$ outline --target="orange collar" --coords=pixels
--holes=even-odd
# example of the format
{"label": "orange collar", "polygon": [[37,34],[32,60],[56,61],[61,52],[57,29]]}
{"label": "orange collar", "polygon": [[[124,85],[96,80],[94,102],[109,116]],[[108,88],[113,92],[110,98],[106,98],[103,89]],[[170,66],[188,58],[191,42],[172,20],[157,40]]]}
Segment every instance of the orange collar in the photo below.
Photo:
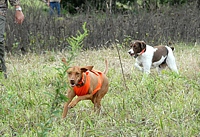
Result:
{"label": "orange collar", "polygon": [[142,50],[138,55],[142,55],[146,50],[146,48]]}
{"label": "orange collar", "polygon": [[82,78],[78,83],[76,86],[79,87],[83,86],[85,82],[84,81],[84,74],[82,74]]}
{"label": "orange collar", "polygon": [[146,51],[146,48],[141,51],[141,52],[134,55],[134,58],[136,58],[141,55]]}
{"label": "orange collar", "polygon": [[[85,72],[82,77],[83,77],[81,81],[78,83],[80,83],[79,85],[81,86],[77,86],[73,87],[73,91],[74,90],[76,95],[78,96],[82,96],[88,94],[90,85],[90,78],[89,73],[94,73],[98,78],[98,82],[97,86],[92,93],[93,95],[100,89],[102,85],[101,81],[102,73],[97,71],[91,70],[93,71],[89,71]],[[84,82],[84,75],[85,73],[86,78]]]}

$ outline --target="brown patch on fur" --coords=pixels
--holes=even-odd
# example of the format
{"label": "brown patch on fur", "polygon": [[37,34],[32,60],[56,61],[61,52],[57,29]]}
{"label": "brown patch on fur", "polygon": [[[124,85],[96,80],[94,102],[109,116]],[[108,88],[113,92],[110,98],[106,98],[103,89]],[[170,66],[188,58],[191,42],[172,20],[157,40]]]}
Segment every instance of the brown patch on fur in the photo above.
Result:
{"label": "brown patch on fur", "polygon": [[154,55],[152,61],[152,62],[156,62],[160,60],[163,55],[164,57],[168,55],[168,51],[166,47],[164,46],[155,46],[153,47],[158,49],[154,52]]}

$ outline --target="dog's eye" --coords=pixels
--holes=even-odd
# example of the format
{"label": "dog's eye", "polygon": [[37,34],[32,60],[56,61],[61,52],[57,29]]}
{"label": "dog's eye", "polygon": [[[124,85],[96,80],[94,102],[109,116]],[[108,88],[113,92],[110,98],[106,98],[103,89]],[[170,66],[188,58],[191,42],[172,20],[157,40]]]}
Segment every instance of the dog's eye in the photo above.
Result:
{"label": "dog's eye", "polygon": [[69,72],[68,71],[68,75],[71,75],[73,73]]}
{"label": "dog's eye", "polygon": [[77,75],[81,74],[77,72],[76,75]]}
{"label": "dog's eye", "polygon": [[134,49],[137,49],[137,46],[133,46]]}
{"label": "dog's eye", "polygon": [[132,48],[134,45],[135,44],[131,44],[130,47]]}

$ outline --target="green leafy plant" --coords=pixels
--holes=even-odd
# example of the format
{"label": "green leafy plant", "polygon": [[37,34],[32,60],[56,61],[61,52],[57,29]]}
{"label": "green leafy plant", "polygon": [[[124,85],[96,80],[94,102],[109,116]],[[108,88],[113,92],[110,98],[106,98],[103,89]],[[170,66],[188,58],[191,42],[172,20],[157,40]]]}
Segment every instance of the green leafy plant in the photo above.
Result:
{"label": "green leafy plant", "polygon": [[69,67],[70,62],[75,58],[77,54],[81,49],[83,45],[83,41],[86,37],[88,35],[88,31],[86,28],[86,23],[84,23],[83,26],[83,30],[84,32],[82,34],[79,30],[78,33],[76,36],[72,36],[66,39],[71,47],[71,51],[69,51],[69,56],[66,60],[67,63],[63,63],[63,64],[61,67],[55,68],[57,70],[58,74],[55,80],[55,84],[56,90],[55,95],[50,94],[48,93],[52,99],[51,110],[50,109],[48,118],[45,123],[42,123],[38,126],[40,126],[41,130],[42,131],[38,132],[38,136],[42,136],[40,137],[46,136],[48,131],[50,130],[50,126],[52,123],[54,117],[60,117],[60,112],[62,112],[58,109],[60,104],[64,101],[65,102],[69,99],[62,93],[64,90],[65,92],[68,87],[68,86],[65,79],[66,73],[66,71]]}

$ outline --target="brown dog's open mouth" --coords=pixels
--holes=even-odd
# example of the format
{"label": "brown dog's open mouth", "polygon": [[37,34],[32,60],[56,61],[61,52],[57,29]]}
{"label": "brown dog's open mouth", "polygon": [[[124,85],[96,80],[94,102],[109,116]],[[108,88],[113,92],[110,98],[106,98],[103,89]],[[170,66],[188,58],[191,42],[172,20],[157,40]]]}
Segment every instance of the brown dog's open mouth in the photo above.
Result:
{"label": "brown dog's open mouth", "polygon": [[75,87],[76,85],[75,84],[71,84],[71,87]]}
{"label": "brown dog's open mouth", "polygon": [[76,86],[75,82],[76,81],[72,80],[70,82],[71,87],[72,87]]}

